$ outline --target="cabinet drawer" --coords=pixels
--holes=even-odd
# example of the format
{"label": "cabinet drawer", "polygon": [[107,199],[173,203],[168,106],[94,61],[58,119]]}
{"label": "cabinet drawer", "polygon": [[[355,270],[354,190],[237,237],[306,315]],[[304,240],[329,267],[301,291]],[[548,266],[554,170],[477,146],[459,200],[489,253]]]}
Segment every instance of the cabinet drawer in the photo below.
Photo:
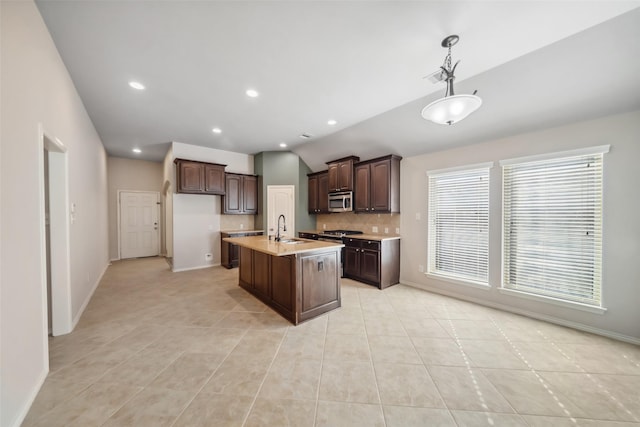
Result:
{"label": "cabinet drawer", "polygon": [[360,246],[364,249],[368,249],[371,250],[380,251],[380,242],[378,241],[362,241]]}
{"label": "cabinet drawer", "polygon": [[350,238],[343,238],[343,243],[344,243],[346,247],[351,247],[360,248],[362,243],[362,241],[358,239]]}

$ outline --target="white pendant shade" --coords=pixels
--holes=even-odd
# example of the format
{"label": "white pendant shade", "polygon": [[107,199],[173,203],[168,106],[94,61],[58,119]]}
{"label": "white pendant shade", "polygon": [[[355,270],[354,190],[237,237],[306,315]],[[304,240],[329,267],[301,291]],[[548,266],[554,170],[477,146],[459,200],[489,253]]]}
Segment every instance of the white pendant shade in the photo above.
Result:
{"label": "white pendant shade", "polygon": [[466,94],[443,97],[433,102],[426,106],[422,111],[422,117],[435,123],[446,125],[451,125],[465,118],[481,106],[482,100],[478,96]]}

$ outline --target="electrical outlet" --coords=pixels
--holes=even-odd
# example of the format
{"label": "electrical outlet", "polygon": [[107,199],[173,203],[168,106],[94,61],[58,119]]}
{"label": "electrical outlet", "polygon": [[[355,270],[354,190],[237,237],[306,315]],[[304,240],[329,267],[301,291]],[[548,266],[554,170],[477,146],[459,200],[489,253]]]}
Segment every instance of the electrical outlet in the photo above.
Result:
{"label": "electrical outlet", "polygon": [[205,253],[205,260],[207,261],[211,261],[213,259],[213,255],[211,253],[207,253],[206,255]]}
{"label": "electrical outlet", "polygon": [[421,216],[420,212],[417,212],[415,215],[416,220],[421,220]]}
{"label": "electrical outlet", "polygon": [[323,224],[323,229],[326,229],[326,224]]}
{"label": "electrical outlet", "polygon": [[419,265],[418,270],[419,268],[419,272],[423,273],[424,271],[424,267],[423,265]]}
{"label": "electrical outlet", "polygon": [[378,231],[378,227],[377,226],[373,226],[372,228],[372,232],[375,233],[379,232]]}
{"label": "electrical outlet", "polygon": [[384,233],[387,234],[389,233],[389,230],[386,226],[384,229]]}
{"label": "electrical outlet", "polygon": [[396,231],[395,231],[398,236],[400,233],[400,228],[396,228]]}
{"label": "electrical outlet", "polygon": [[240,229],[244,229],[244,224],[240,224]]}

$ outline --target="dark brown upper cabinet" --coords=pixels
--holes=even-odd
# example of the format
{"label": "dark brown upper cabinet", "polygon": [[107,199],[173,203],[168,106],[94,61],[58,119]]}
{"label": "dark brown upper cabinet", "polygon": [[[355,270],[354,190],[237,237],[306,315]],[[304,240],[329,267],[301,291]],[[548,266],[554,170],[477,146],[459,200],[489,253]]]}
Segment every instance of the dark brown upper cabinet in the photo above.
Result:
{"label": "dark brown upper cabinet", "polygon": [[358,156],[350,156],[344,158],[332,161],[327,163],[328,167],[328,182],[329,192],[342,191],[354,191],[353,180],[354,164],[360,160]]}
{"label": "dark brown upper cabinet", "polygon": [[390,155],[355,164],[354,168],[355,170],[354,211],[368,213],[398,213],[400,210],[400,164],[401,156]]}
{"label": "dark brown upper cabinet", "polygon": [[258,203],[257,177],[253,175],[249,175],[226,173],[225,180],[225,186],[226,190],[224,198],[223,209],[223,214],[256,214]]}
{"label": "dark brown upper cabinet", "polygon": [[225,195],[225,180],[224,178],[226,165],[209,163],[182,159],[175,159],[176,168],[177,190],[178,193],[217,195]]}
{"label": "dark brown upper cabinet", "polygon": [[328,213],[328,196],[329,190],[328,179],[328,171],[323,171],[310,174],[308,174],[308,212],[311,214]]}

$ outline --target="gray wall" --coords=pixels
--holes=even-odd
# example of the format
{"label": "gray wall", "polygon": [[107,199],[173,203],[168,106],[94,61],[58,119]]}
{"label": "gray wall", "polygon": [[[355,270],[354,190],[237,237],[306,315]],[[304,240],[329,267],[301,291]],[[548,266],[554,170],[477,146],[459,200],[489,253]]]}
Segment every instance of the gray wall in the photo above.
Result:
{"label": "gray wall", "polygon": [[[637,218],[640,207],[640,169],[637,164],[640,157],[640,111],[540,131],[474,145],[406,158],[402,161],[401,218],[402,241],[401,282],[430,290],[564,324],[640,343],[640,262],[640,223]],[[603,259],[602,298],[606,313],[595,313],[546,302],[508,295],[500,291],[501,281],[502,186],[499,160],[601,145],[611,144],[610,152],[604,155]],[[496,162],[491,170],[490,227],[490,288],[484,289],[431,279],[419,270],[427,266],[427,182],[426,171],[490,161]]]}
{"label": "gray wall", "polygon": [[255,174],[259,175],[259,213],[256,217],[255,228],[267,230],[267,218],[265,211],[267,200],[266,188],[270,185],[295,185],[296,231],[315,228],[315,218],[309,215],[307,209],[307,199],[308,187],[306,174],[311,172],[308,166],[295,154],[291,152],[262,152],[254,156],[254,168]]}

